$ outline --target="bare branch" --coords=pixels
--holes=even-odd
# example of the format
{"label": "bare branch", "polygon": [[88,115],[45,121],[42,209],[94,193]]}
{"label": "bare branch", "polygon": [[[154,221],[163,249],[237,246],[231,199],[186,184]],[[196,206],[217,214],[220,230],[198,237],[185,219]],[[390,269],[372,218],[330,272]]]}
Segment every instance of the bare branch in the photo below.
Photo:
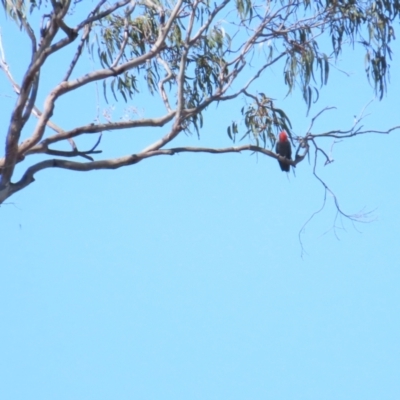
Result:
{"label": "bare branch", "polygon": [[[239,153],[247,151],[260,153],[275,159],[287,162],[294,166],[299,162],[290,161],[285,158],[280,156],[269,150],[253,145],[244,145],[235,147],[219,148],[193,147],[179,147],[167,149],[160,149],[143,153],[135,154],[117,158],[83,163],[65,160],[53,159],[40,162],[28,168],[19,182],[10,185],[7,191],[0,192],[0,202],[18,191],[23,189],[34,181],[34,175],[39,171],[50,168],[59,168],[82,172],[94,170],[109,169],[115,169],[134,164],[151,157],[163,155],[172,155],[185,152],[218,154],[229,153]],[[93,149],[87,152],[77,152],[79,155],[99,153]],[[66,155],[63,151],[49,150],[55,154],[60,155]],[[72,152],[68,152],[67,156],[71,156]]]}
{"label": "bare branch", "polygon": [[215,6],[213,10],[209,15],[206,21],[200,28],[196,34],[191,39],[190,35],[193,27],[195,14],[195,9],[198,3],[197,1],[194,7],[193,6],[193,11],[191,15],[191,19],[188,31],[187,39],[187,43],[189,46],[193,46],[209,27],[212,22],[216,16],[221,10],[225,8],[228,3],[229,5],[229,0],[224,0],[219,6]]}
{"label": "bare branch", "polygon": [[70,138],[89,133],[90,134],[102,132],[142,127],[159,127],[163,126],[174,118],[175,112],[171,112],[162,117],[158,118],[141,119],[134,121],[127,121],[113,122],[102,124],[96,124],[92,123],[84,126],[78,127],[72,130],[59,132],[58,134],[51,136],[43,140],[38,146],[31,149],[29,153],[34,153],[42,144],[46,145]]}
{"label": "bare branch", "polygon": [[23,125],[25,125],[25,124],[29,118],[35,105],[39,84],[39,72],[34,78],[31,90],[31,94],[28,102],[24,111],[24,113],[22,117]]}
{"label": "bare branch", "polygon": [[323,138],[325,137],[341,139],[344,138],[348,138],[360,135],[371,134],[389,134],[394,131],[400,129],[400,125],[385,130],[354,130],[353,128],[349,130],[345,131],[339,130],[335,130],[319,134],[313,134],[312,136],[315,138]]}
{"label": "bare branch", "polygon": [[[28,68],[25,74],[20,88],[20,92],[15,106],[11,116],[11,120],[7,134],[6,141],[5,161],[1,176],[0,187],[3,188],[9,185],[17,160],[23,158],[18,152],[18,144],[21,132],[27,120],[22,117],[29,101],[29,96],[32,90],[32,87],[41,67],[47,58],[49,46],[57,33],[59,28],[56,21],[56,15],[55,13],[50,17],[49,27],[42,39],[39,48],[35,53],[33,59]],[[45,122],[46,123],[50,116],[50,114]],[[61,16],[63,11],[59,11]]]}
{"label": "bare branch", "polygon": [[168,98],[168,97],[165,91],[164,85],[174,77],[174,75],[171,70],[167,62],[164,61],[161,57],[162,56],[157,56],[157,61],[163,66],[166,71],[166,75],[159,83],[159,89],[161,97],[168,112],[171,113],[172,111]]}
{"label": "bare branch", "polygon": [[99,11],[101,7],[107,0],[101,0],[96,6],[92,12],[90,12],[88,17],[79,24],[76,26],[75,30],[78,31],[80,30],[87,25],[99,20],[100,20],[105,17],[112,14],[118,9],[123,7],[132,1],[133,0],[123,0],[115,3],[105,10],[101,12],[99,12]]}
{"label": "bare branch", "polygon": [[[23,123],[26,123],[29,117],[29,113],[31,113],[38,118],[43,114],[34,104],[36,98],[39,82],[38,76],[34,80],[34,86],[32,89],[32,93],[29,99],[29,102],[24,112]],[[6,75],[12,86],[14,91],[17,95],[21,95],[21,89],[14,79],[5,58],[4,50],[2,44],[2,39],[0,34],[0,67]],[[63,130],[51,121],[48,119],[47,124],[50,128],[59,133],[63,132]],[[72,139],[67,138],[71,145],[73,149],[77,149]],[[4,159],[0,159],[0,168],[4,167]]]}
{"label": "bare branch", "polygon": [[314,212],[312,214],[306,221],[300,230],[298,235],[301,248],[301,256],[305,255],[305,250],[302,239],[302,235],[305,233],[305,229],[308,224],[312,221],[315,216],[321,212],[326,207],[327,194],[330,194],[332,196],[337,213],[334,223],[333,227],[335,235],[337,238],[336,230],[335,232],[336,227],[335,222],[338,215],[342,216],[349,220],[353,223],[368,223],[372,221],[368,219],[373,211],[367,212],[360,212],[353,214],[348,214],[343,211],[335,194],[321,177],[317,174],[317,168],[318,152],[322,153],[326,159],[325,165],[328,163],[332,162],[328,155],[313,141],[315,148],[313,171],[313,174],[323,187],[324,189],[324,196],[322,204],[320,208]]}
{"label": "bare branch", "polygon": [[310,133],[316,119],[326,111],[328,111],[334,109],[338,109],[335,107],[326,107],[323,109],[314,116],[311,120],[311,122],[309,128],[307,129],[307,133]]}
{"label": "bare branch", "polygon": [[96,150],[100,143],[101,142],[102,134],[100,134],[97,141],[91,149],[86,151],[78,151],[77,148],[74,148],[73,151],[63,151],[46,148],[46,150],[42,153],[49,155],[65,157],[75,157],[79,156],[87,159],[91,161],[95,161],[94,160],[91,156],[88,155],[93,154],[99,154],[103,152],[100,150]]}
{"label": "bare branch", "polygon": [[63,79],[63,81],[67,81],[68,80],[80,57],[81,56],[84,45],[86,42],[90,33],[91,27],[91,25],[87,25],[82,35],[81,40],[78,46],[74,56],[65,75]]}
{"label": "bare branch", "polygon": [[134,3],[125,11],[124,26],[124,35],[123,33],[124,38],[120,48],[120,51],[116,58],[111,66],[111,68],[115,68],[117,66],[125,51],[126,46],[129,38],[129,21],[128,16],[130,16],[133,12],[136,6],[136,3]]}

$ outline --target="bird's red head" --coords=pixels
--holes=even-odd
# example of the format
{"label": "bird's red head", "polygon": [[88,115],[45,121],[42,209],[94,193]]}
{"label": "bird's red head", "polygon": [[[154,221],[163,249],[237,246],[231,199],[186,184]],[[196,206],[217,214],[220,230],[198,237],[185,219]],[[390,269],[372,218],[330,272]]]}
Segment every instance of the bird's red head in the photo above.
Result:
{"label": "bird's red head", "polygon": [[286,132],[285,131],[281,131],[279,134],[279,140],[280,142],[284,142],[288,141],[288,136]]}

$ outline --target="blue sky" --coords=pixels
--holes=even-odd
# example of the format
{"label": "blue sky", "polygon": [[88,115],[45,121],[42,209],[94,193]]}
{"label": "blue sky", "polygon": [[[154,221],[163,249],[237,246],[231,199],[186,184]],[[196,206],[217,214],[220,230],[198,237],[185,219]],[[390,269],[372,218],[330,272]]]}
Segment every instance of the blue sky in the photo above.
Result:
{"label": "blue sky", "polygon": [[[0,209],[1,266],[0,271],[0,393],[2,399],[146,399],[316,399],[398,399],[400,395],[400,247],[398,242],[400,221],[397,150],[400,146],[400,133],[358,137],[334,145],[333,163],[318,170],[333,190],[346,213],[374,210],[372,223],[353,225],[347,220],[338,221],[337,238],[332,228],[336,213],[330,196],[324,209],[308,224],[302,238],[306,253],[302,258],[298,235],[305,222],[322,205],[324,190],[312,175],[312,166],[306,161],[297,166],[296,176],[283,174],[274,159],[246,154],[216,155],[182,154],[171,157],[157,157],[128,168],[111,171],[83,173],[47,170],[37,175],[36,182],[9,199]],[[313,106],[309,118],[299,94],[277,98],[277,104],[289,114],[297,134],[305,131],[313,115],[326,106],[339,107],[318,120],[317,129],[346,128],[374,95],[363,72],[363,58],[355,52],[344,52],[342,65],[353,74],[349,77],[332,70],[330,83],[322,90],[320,102]],[[381,102],[372,102],[364,126],[383,130],[399,124],[400,48],[395,42],[389,91]],[[225,124],[234,118],[230,104],[208,112],[199,142],[196,136],[184,137],[177,142],[192,145],[229,145]],[[111,153],[138,147],[163,131],[106,134],[102,145]],[[86,122],[95,116],[95,103],[84,99],[70,104],[68,112],[54,115],[58,124],[69,127],[74,120]],[[6,54],[18,77],[23,67],[16,42],[20,37],[17,29],[7,36],[10,21],[0,20]],[[12,92],[4,76],[0,75],[3,135],[13,103]],[[280,91],[280,69],[275,67],[261,92]],[[151,107],[151,99],[142,108]]]}

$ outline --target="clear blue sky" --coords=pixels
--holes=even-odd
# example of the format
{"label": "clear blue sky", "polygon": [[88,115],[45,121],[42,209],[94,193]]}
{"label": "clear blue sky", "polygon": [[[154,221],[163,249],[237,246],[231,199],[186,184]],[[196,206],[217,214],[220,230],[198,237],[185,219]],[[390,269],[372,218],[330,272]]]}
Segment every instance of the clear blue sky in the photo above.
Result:
{"label": "clear blue sky", "polygon": [[[372,223],[353,226],[345,219],[334,234],[335,209],[329,196],[325,209],[308,225],[302,237],[307,254],[302,258],[298,235],[305,221],[321,206],[324,193],[306,160],[298,166],[295,176],[282,173],[274,159],[246,154],[218,155],[185,154],[154,158],[131,167],[114,171],[83,173],[55,170],[40,172],[35,182],[0,208],[0,398],[5,400],[212,399],[396,400],[400,398],[400,219],[399,162],[400,132],[387,136],[365,136],[335,144],[333,152],[334,163],[318,169],[348,213],[374,209]],[[347,127],[373,96],[363,71],[363,59],[350,51],[343,53],[343,66],[353,74],[349,77],[332,70],[331,82],[322,92],[320,102],[311,109],[310,117],[327,105],[339,107],[319,120],[318,131]],[[373,102],[364,126],[381,130],[399,124],[400,47],[395,43],[389,92],[381,102]],[[225,122],[234,119],[231,106],[210,109],[199,142],[196,136],[185,137],[179,142],[191,145],[229,145]],[[107,133],[103,143],[113,153],[135,149],[161,133],[162,129],[152,132]],[[95,98],[70,104],[68,112],[55,114],[56,123],[70,128],[75,118],[86,123],[95,117]],[[298,93],[286,99],[281,95],[277,104],[289,114],[298,135],[311,123]],[[10,22],[0,18],[6,54],[18,77],[22,69],[18,29],[7,35]],[[14,100],[7,80],[0,74],[0,97],[3,140]],[[275,90],[281,83],[281,71],[276,67],[261,91]],[[41,76],[50,83],[53,76]]]}

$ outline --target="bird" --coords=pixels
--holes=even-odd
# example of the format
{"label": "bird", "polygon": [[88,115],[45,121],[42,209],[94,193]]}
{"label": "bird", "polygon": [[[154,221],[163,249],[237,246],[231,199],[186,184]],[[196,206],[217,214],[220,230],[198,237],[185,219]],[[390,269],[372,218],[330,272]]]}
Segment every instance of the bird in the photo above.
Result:
{"label": "bird", "polygon": [[[281,156],[286,158],[291,161],[291,157],[292,151],[290,141],[288,140],[288,136],[286,132],[285,131],[281,131],[278,136],[278,140],[276,144],[276,153]],[[278,160],[280,167],[282,171],[289,172],[290,170],[290,164],[286,163],[286,162]]]}
{"label": "bird", "polygon": [[162,9],[160,13],[159,12],[160,24],[162,26],[164,26],[165,22],[165,13]]}

